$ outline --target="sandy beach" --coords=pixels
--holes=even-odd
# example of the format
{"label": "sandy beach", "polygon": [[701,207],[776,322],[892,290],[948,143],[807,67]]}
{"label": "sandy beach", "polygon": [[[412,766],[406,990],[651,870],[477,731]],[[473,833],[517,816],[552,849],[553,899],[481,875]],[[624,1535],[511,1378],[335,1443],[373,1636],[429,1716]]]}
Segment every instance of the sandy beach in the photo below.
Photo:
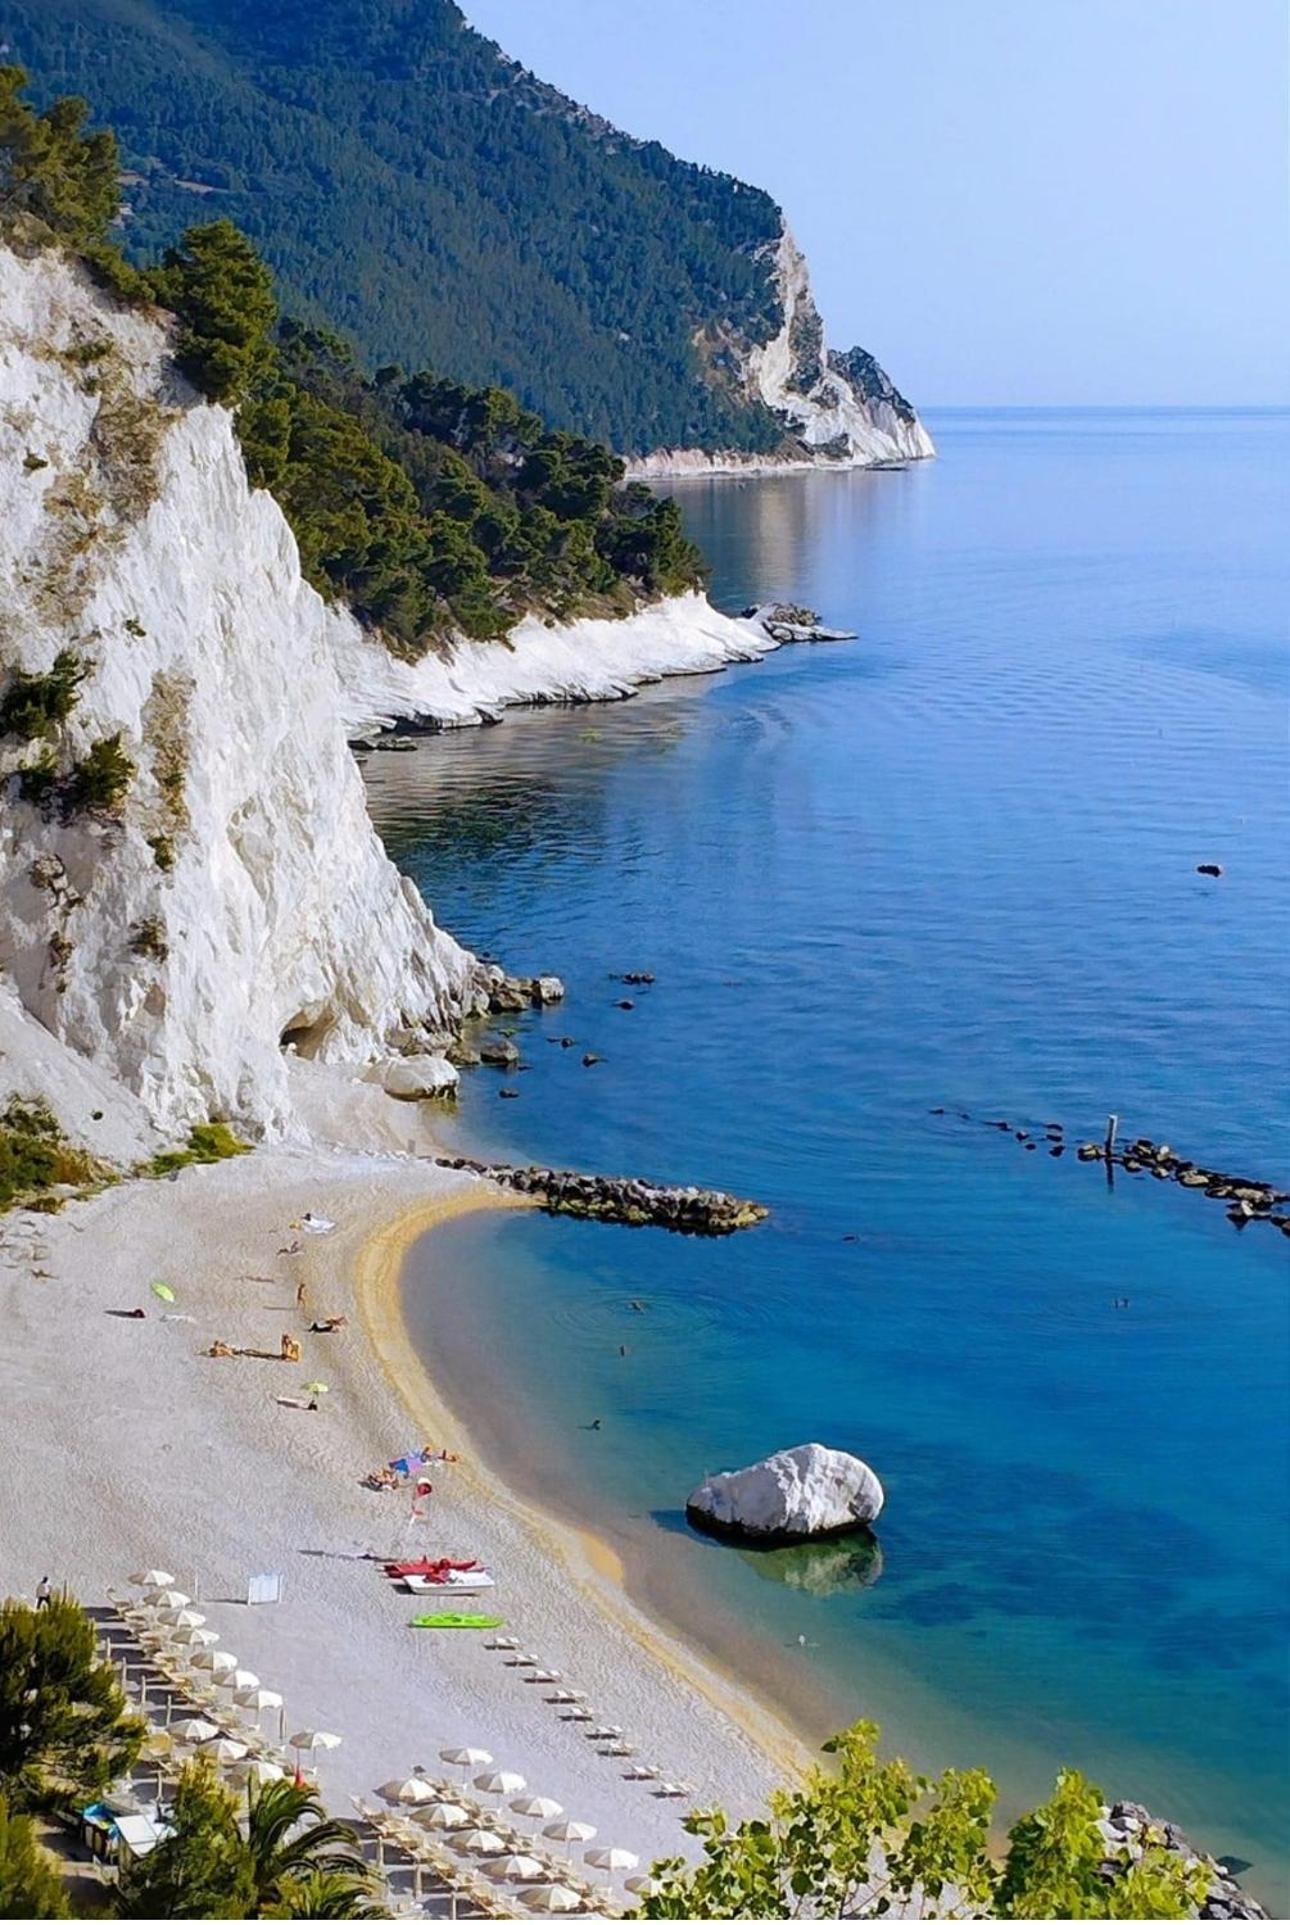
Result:
{"label": "sandy beach", "polygon": [[[399,1153],[275,1148],[159,1181],[131,1181],[52,1216],[15,1212],[0,1223],[0,1355],[7,1391],[0,1420],[8,1476],[0,1519],[0,1588],[29,1598],[44,1574],[92,1606],[145,1564],[170,1568],[238,1658],[285,1695],[288,1730],[310,1725],[340,1732],[343,1746],[319,1759],[322,1787],[334,1810],[455,1743],[477,1743],[601,1833],[649,1859],[690,1846],[680,1822],[687,1801],[661,1799],[602,1754],[477,1633],[410,1629],[417,1608],[364,1553],[432,1553],[481,1557],[499,1578],[490,1602],[529,1648],[702,1801],[745,1811],[805,1758],[797,1739],[724,1677],[642,1615],[620,1588],[614,1554],[503,1488],[471,1454],[468,1383],[439,1396],[403,1332],[397,1284],[405,1249],[436,1222],[464,1210],[508,1205],[492,1187]],[[438,1473],[428,1521],[412,1523],[409,1496],[363,1488],[367,1470],[427,1441],[462,1453]],[[214,1340],[275,1352],[285,1331],[301,1339],[301,1363],[203,1355]],[[283,1602],[251,1608],[244,1601],[249,1574],[282,1572]],[[289,1403],[315,1379],[331,1386],[315,1412]],[[321,1237],[290,1229],[309,1210],[336,1223]],[[350,1322],[335,1334],[309,1334],[310,1319],[340,1313]],[[173,1306],[151,1294],[155,1280],[175,1290]]]}

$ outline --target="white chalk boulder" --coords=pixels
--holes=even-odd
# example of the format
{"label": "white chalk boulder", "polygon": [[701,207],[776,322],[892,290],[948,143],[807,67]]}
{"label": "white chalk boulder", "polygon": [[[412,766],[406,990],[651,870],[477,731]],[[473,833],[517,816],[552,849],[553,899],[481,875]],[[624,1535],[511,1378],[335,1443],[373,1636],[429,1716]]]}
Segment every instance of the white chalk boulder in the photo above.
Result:
{"label": "white chalk boulder", "polygon": [[415,1057],[395,1059],[386,1067],[383,1077],[383,1087],[387,1095],[401,1100],[412,1101],[450,1096],[456,1090],[459,1080],[457,1068],[443,1056],[420,1055]]}
{"label": "white chalk boulder", "polygon": [[713,1475],[691,1493],[686,1508],[688,1520],[697,1527],[721,1535],[764,1544],[779,1544],[836,1535],[866,1527],[877,1518],[884,1504],[884,1490],[875,1472],[859,1458],[814,1442],[780,1451],[747,1468]]}

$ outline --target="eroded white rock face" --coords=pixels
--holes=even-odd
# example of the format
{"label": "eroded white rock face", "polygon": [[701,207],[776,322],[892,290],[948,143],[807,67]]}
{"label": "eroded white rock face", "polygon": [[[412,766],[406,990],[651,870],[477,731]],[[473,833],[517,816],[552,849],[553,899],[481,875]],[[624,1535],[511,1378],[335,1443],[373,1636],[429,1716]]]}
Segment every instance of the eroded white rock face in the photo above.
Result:
{"label": "eroded white rock face", "polygon": [[876,1473],[863,1461],[847,1453],[812,1443],[781,1451],[747,1468],[713,1475],[691,1493],[686,1508],[691,1521],[718,1532],[751,1540],[788,1541],[835,1534],[873,1523],[882,1510],[885,1494]]}
{"label": "eroded white rock face", "polygon": [[715,610],[701,594],[693,593],[661,600],[623,619],[584,619],[565,625],[548,624],[534,615],[520,621],[503,644],[463,640],[412,663],[399,659],[354,624],[334,625],[330,630],[347,726],[356,737],[400,719],[416,719],[443,728],[466,727],[497,718],[507,707],[528,704],[572,704],[620,700],[665,676],[712,673],[736,663],[757,660],[780,645],[757,623],[733,619]]}
{"label": "eroded white rock face", "polygon": [[775,251],[774,274],[783,321],[773,338],[744,352],[742,373],[745,392],[779,414],[798,447],[789,454],[775,456],[669,448],[630,461],[629,474],[638,477],[781,472],[805,465],[854,467],[932,457],[936,448],[922,423],[873,362],[874,380],[863,386],[849,377],[848,367],[870,357],[829,355],[811,288],[807,261],[785,225]]}
{"label": "eroded white rock face", "polygon": [[[475,994],[473,959],[437,926],[412,885],[387,860],[368,818],[362,783],[347,746],[336,658],[357,643],[356,625],[301,580],[294,541],[273,499],[249,489],[228,413],[200,403],[168,374],[161,326],[113,305],[54,253],[26,260],[0,249],[0,669],[44,673],[67,647],[89,668],[59,747],[61,767],[115,733],[136,769],[117,821],[32,806],[6,781],[0,836],[0,964],[28,1017],[135,1093],[150,1116],[170,1128],[218,1113],[278,1135],[296,1130],[279,1040],[288,1033],[302,1053],[326,1060],[370,1059],[391,1030],[448,1031]],[[40,753],[11,735],[0,741],[0,780]]]}

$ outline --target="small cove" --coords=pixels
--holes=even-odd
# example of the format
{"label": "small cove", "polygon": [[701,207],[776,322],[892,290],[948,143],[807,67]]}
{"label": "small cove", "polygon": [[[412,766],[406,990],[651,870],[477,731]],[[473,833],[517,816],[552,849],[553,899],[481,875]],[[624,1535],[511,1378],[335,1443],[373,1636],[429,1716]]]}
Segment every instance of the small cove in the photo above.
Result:
{"label": "small cove", "polygon": [[[504,1475],[603,1532],[625,1558],[633,1590],[784,1704],[813,1735],[868,1714],[922,1766],[985,1762],[1001,1781],[1004,1811],[1041,1794],[1063,1760],[1189,1826],[1209,1848],[1253,1860],[1250,1888],[1272,1905],[1290,1891],[1285,1589],[1290,1327],[1286,1243],[1261,1226],[1235,1233],[1218,1206],[1147,1180],[1117,1182],[984,1128],[984,1117],[1099,1136],[1107,1111],[1194,1156],[1282,1178],[1290,1113],[1275,1065],[1287,994],[1284,482],[1290,426],[1283,415],[1051,414],[933,420],[944,459],[908,472],[678,486],[723,606],[788,595],[861,632],[856,644],[792,650],[706,683],[663,686],[620,708],[512,717],[503,727],[372,760],[373,809],[387,844],[450,929],[517,968],[554,968],[569,982],[568,1003],[520,1024],[527,1071],[467,1078],[460,1130],[486,1152],[726,1185],[772,1204],[770,1224],[720,1244],[510,1215],[435,1231],[432,1290],[405,1272],[407,1315],[446,1391]],[[686,1534],[678,1512],[702,1472],[811,1435],[859,1451],[888,1484],[880,1561],[747,1559]],[[613,972],[653,969],[654,985],[625,991]]]}

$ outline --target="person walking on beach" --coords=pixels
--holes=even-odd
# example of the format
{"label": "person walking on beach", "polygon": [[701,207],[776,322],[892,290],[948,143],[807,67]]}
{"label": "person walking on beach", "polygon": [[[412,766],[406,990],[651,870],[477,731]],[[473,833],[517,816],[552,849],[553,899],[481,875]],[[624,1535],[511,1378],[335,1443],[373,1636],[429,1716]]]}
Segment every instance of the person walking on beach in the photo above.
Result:
{"label": "person walking on beach", "polygon": [[305,1278],[301,1277],[296,1286],[296,1302],[298,1308],[304,1309],[306,1300],[307,1283]]}
{"label": "person walking on beach", "polygon": [[46,1609],[50,1606],[52,1595],[49,1577],[47,1575],[42,1578],[36,1592],[36,1602],[38,1610]]}

